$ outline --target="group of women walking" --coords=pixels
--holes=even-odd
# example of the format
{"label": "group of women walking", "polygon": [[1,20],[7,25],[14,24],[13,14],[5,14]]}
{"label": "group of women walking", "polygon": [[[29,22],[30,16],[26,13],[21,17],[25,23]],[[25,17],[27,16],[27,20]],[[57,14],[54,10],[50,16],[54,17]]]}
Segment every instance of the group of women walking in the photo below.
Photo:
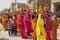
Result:
{"label": "group of women walking", "polygon": [[35,8],[32,9],[32,14],[30,11],[28,6],[26,9],[26,11],[22,11],[24,10],[20,9],[17,15],[15,10],[12,15],[9,11],[8,9],[8,14],[7,15],[3,14],[2,16],[2,20],[3,28],[6,32],[7,28],[8,30],[9,35],[13,33],[16,35],[17,32],[19,32],[20,36],[25,39],[26,38],[30,36],[34,36],[32,37],[36,40],[57,40],[57,35],[58,21],[57,16],[53,13],[49,11],[49,5],[46,4],[44,8],[41,6],[39,8],[37,13]]}

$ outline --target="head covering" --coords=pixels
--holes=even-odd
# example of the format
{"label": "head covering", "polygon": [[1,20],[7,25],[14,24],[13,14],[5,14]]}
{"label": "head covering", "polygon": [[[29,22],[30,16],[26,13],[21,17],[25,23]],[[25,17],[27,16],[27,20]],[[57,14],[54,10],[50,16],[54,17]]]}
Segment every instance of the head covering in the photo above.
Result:
{"label": "head covering", "polygon": [[33,7],[32,12],[36,12],[36,9],[34,8]]}
{"label": "head covering", "polygon": [[38,11],[41,15],[43,13],[43,9],[41,5],[38,10]]}
{"label": "head covering", "polygon": [[16,14],[16,10],[14,10],[14,14]]}
{"label": "head covering", "polygon": [[19,13],[22,14],[23,14],[23,9],[22,11],[21,7]]}
{"label": "head covering", "polygon": [[44,8],[45,11],[49,11],[49,5],[47,3]]}
{"label": "head covering", "polygon": [[2,16],[6,18],[6,14],[2,14],[4,15]]}
{"label": "head covering", "polygon": [[27,6],[26,11],[29,11],[29,7],[28,8]]}

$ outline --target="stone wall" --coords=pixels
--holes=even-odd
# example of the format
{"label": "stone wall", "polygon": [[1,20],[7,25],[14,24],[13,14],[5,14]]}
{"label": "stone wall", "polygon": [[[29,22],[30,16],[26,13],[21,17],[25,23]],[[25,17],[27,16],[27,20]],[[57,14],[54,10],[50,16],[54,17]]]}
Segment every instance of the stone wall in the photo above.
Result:
{"label": "stone wall", "polygon": [[55,3],[60,2],[60,0],[51,0],[51,3]]}

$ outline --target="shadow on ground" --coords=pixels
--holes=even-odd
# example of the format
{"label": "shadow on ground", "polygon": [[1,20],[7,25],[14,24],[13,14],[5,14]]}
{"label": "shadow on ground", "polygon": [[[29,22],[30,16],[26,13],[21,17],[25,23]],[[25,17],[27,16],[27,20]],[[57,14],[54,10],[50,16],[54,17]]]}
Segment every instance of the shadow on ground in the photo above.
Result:
{"label": "shadow on ground", "polygon": [[10,40],[5,38],[4,38],[0,38],[0,40]]}

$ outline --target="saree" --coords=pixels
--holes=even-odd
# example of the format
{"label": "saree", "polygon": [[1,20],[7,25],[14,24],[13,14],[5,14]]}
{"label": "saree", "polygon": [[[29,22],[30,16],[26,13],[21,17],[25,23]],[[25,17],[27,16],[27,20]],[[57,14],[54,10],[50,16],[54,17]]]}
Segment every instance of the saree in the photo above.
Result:
{"label": "saree", "polygon": [[31,16],[28,11],[27,13],[26,11],[26,15],[24,17],[24,25],[26,29],[26,33],[29,37],[30,36],[31,30],[31,25],[32,27],[31,22]]}
{"label": "saree", "polygon": [[39,14],[37,22],[36,29],[37,40],[46,40],[46,33],[44,27],[44,22],[42,17],[41,19],[41,14]]}
{"label": "saree", "polygon": [[19,29],[19,33],[22,38],[27,38],[25,31],[23,20],[23,16],[19,14],[18,13],[16,22],[17,24],[17,28]]}
{"label": "saree", "polygon": [[36,37],[36,27],[37,17],[33,17],[35,18],[31,21],[32,23],[32,27],[33,33],[32,34],[35,39]]}
{"label": "saree", "polygon": [[2,24],[4,32],[5,31],[7,31],[7,29],[8,19],[3,17],[2,20]]}
{"label": "saree", "polygon": [[55,19],[54,19],[53,15],[50,22],[51,32],[52,36],[52,40],[57,40],[57,34],[58,22],[57,18]]}
{"label": "saree", "polygon": [[46,15],[46,18],[45,23],[47,24],[45,24],[46,36],[46,40],[51,40],[50,33],[50,19],[49,15]]}
{"label": "saree", "polygon": [[46,40],[51,40],[51,36],[49,35],[51,35],[50,30],[51,32],[50,28],[50,24],[51,14],[50,16],[49,12],[46,12],[44,16],[44,25],[46,33]]}

